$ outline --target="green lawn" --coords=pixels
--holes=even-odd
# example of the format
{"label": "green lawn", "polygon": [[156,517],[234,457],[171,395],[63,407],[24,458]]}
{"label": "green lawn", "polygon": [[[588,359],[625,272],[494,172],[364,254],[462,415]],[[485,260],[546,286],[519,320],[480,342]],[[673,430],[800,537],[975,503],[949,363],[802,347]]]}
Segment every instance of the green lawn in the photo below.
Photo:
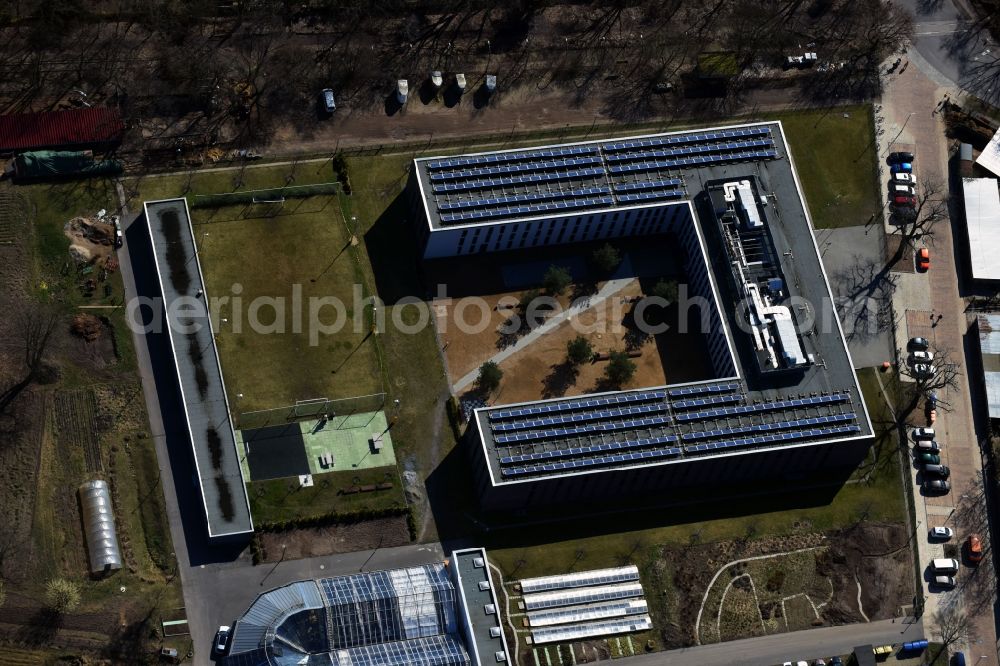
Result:
{"label": "green lawn", "polygon": [[[274,522],[330,514],[405,508],[406,504],[397,470],[392,466],[355,471],[332,472],[315,477],[315,486],[300,489],[296,479],[279,479],[247,483],[253,517],[256,524]],[[377,485],[390,482],[393,488],[347,494],[343,492],[355,486]]]}
{"label": "green lawn", "polygon": [[773,117],[781,120],[812,217],[816,228],[856,226],[866,224],[873,214],[881,215],[877,189],[879,183],[874,139],[875,133],[870,105],[837,108],[829,111],[782,112]]}

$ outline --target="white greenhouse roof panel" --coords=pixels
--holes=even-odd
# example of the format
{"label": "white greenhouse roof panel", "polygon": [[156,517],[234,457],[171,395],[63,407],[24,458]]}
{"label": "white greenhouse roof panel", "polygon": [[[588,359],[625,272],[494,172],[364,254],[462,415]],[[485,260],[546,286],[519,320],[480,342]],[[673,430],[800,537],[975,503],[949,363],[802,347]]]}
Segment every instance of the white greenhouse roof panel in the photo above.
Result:
{"label": "white greenhouse roof panel", "polygon": [[593,570],[575,573],[556,575],[520,580],[522,592],[526,594],[554,590],[636,581],[640,579],[638,569],[634,564],[622,567]]}
{"label": "white greenhouse roof panel", "polygon": [[576,624],[648,613],[648,604],[643,598],[617,602],[611,602],[530,613],[528,617],[528,623],[532,628],[568,624]]}
{"label": "white greenhouse roof panel", "polygon": [[1000,190],[998,180],[990,178],[963,178],[963,186],[966,221],[970,246],[971,270],[973,279],[982,280],[1000,280],[1000,261],[996,261],[1000,253]]}
{"label": "white greenhouse roof panel", "polygon": [[1000,177],[1000,129],[994,135],[990,142],[985,147],[976,161],[977,164]]}
{"label": "white greenhouse roof panel", "polygon": [[538,629],[532,631],[532,639],[535,644],[540,644],[556,642],[569,642],[594,637],[648,630],[652,628],[652,622],[648,615],[574,625]]}
{"label": "white greenhouse roof panel", "polygon": [[639,597],[643,596],[642,585],[636,582],[557,591],[526,594],[523,598],[525,609],[529,611],[566,606],[602,602]]}

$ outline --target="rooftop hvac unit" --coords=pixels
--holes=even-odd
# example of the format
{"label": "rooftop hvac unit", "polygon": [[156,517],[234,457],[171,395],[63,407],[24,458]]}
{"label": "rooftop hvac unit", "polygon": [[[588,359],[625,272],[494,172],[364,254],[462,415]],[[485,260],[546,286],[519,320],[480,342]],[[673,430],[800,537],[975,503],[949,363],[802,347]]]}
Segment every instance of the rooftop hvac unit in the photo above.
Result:
{"label": "rooftop hvac unit", "polygon": [[496,613],[496,608],[494,604],[486,604],[484,607],[485,613],[488,615],[495,615]]}
{"label": "rooftop hvac unit", "polygon": [[507,660],[506,655],[504,651],[497,651],[495,654],[496,661],[499,663],[506,662]]}
{"label": "rooftop hvac unit", "polygon": [[490,590],[491,586],[489,581],[488,580],[486,581],[480,581],[479,584],[479,588],[481,591],[485,591]]}
{"label": "rooftop hvac unit", "polygon": [[485,562],[484,558],[480,557],[477,557],[473,559],[473,564],[475,568],[481,568],[485,567]]}
{"label": "rooftop hvac unit", "polygon": [[499,626],[495,626],[490,628],[490,636],[493,638],[499,638],[501,635],[501,630]]}

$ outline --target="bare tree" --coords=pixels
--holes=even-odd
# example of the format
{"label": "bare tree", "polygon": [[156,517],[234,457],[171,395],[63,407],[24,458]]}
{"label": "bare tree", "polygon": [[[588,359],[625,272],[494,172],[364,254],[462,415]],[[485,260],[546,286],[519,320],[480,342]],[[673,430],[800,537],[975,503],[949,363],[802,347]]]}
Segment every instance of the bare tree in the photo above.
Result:
{"label": "bare tree", "polygon": [[889,263],[891,267],[908,252],[913,251],[916,241],[933,237],[937,223],[948,219],[951,195],[947,185],[940,178],[926,177],[919,180],[916,187],[916,203],[912,209],[897,209],[891,212],[899,230],[900,243]]}
{"label": "bare tree", "polygon": [[19,336],[23,351],[24,377],[0,393],[0,413],[4,412],[23,390],[37,379],[43,366],[43,359],[56,325],[59,320],[59,316],[55,309],[46,306],[27,307],[15,315],[17,325],[16,332]]}
{"label": "bare tree", "polygon": [[963,643],[968,640],[972,627],[972,623],[965,611],[954,604],[950,604],[939,609],[932,617],[932,623],[942,644],[941,652],[947,655],[949,647],[957,643]]}
{"label": "bare tree", "polygon": [[[921,399],[929,397],[929,393],[948,388],[959,389],[958,379],[961,375],[959,364],[951,359],[949,349],[937,350],[931,363],[911,363],[909,359],[899,367],[899,376],[908,378],[913,381],[903,383],[903,387],[907,400],[897,416],[904,420],[918,405]],[[949,411],[948,403],[939,400],[937,404],[938,408]]]}

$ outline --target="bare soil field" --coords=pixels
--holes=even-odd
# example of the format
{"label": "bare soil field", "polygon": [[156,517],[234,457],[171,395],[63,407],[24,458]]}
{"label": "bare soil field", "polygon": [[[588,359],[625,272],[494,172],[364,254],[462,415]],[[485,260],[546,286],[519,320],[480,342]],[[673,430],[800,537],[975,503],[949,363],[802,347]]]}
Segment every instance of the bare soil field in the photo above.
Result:
{"label": "bare soil field", "polygon": [[262,562],[275,562],[282,558],[282,546],[285,548],[284,560],[289,560],[323,556],[379,548],[400,546],[410,543],[406,516],[395,516],[387,518],[365,521],[360,523],[276,532],[267,532],[259,534],[263,552]]}

